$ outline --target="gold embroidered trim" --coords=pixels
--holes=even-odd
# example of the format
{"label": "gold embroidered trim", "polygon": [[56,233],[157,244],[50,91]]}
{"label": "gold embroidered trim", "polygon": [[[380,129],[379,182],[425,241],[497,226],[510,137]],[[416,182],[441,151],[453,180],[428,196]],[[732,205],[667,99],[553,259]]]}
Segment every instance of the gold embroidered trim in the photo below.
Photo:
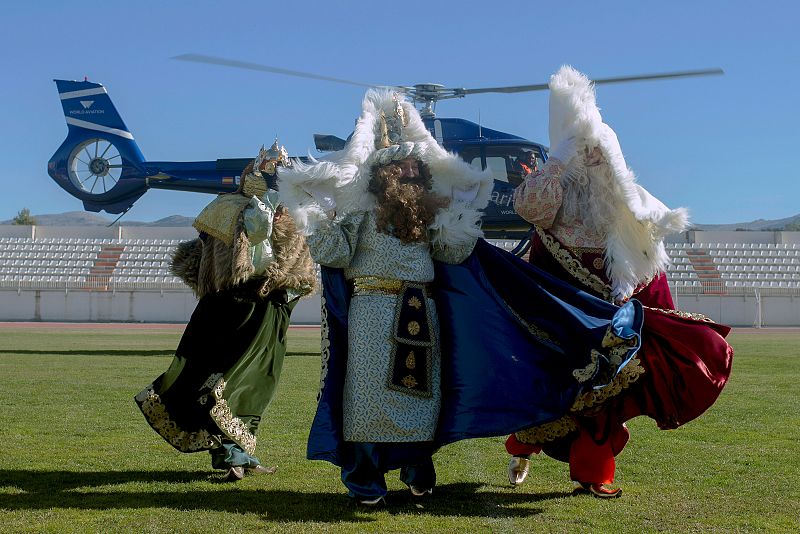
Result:
{"label": "gold embroidered trim", "polygon": [[221,373],[210,376],[209,381],[216,377],[217,379],[211,393],[216,402],[209,412],[212,419],[227,437],[235,442],[239,445],[249,454],[255,454],[256,444],[256,436],[250,432],[248,426],[240,419],[232,414],[232,412],[226,400],[222,397],[226,383]]}
{"label": "gold embroidered trim", "polygon": [[420,333],[421,328],[420,324],[416,321],[410,321],[407,326],[407,330],[410,335],[416,335]]}
{"label": "gold embroidered trim", "polygon": [[612,302],[611,289],[601,278],[593,274],[585,267],[581,263],[570,251],[563,247],[553,236],[536,226],[535,228],[544,245],[553,257],[563,268],[580,282],[602,296],[604,300]]}
{"label": "gold embroidered trim", "polygon": [[574,412],[579,412],[600,404],[610,398],[619,394],[639,379],[645,370],[637,358],[633,358],[628,363],[614,378],[608,385],[601,388],[588,391],[578,396],[570,409]]}
{"label": "gold embroidered trim", "polygon": [[207,430],[203,429],[197,432],[187,432],[181,429],[170,417],[159,395],[154,392],[152,383],[135,397],[147,421],[158,434],[175,448],[183,452],[192,452],[210,449],[218,444],[214,438]]}
{"label": "gold embroidered trim", "polygon": [[627,355],[631,348],[637,344],[637,340],[634,338],[626,343],[615,346],[610,349],[608,353],[608,359],[610,364],[615,368],[619,367],[622,363],[623,357]]}
{"label": "gold embroidered trim", "polygon": [[621,338],[617,335],[610,326],[606,331],[602,340],[601,345],[604,348],[608,348],[620,344]]}
{"label": "gold embroidered trim", "polygon": [[611,326],[609,326],[600,345],[608,350],[608,358],[611,365],[615,368],[622,364],[623,359],[631,349],[639,344],[639,336],[635,335],[628,339],[623,338],[616,334]]}
{"label": "gold embroidered trim", "polygon": [[655,311],[670,315],[674,315],[682,318],[695,320],[712,323],[716,322],[702,314],[698,313],[687,312],[678,310],[674,310],[650,307],[648,306],[642,306],[645,308]]}
{"label": "gold embroidered trim", "polygon": [[591,360],[589,364],[585,367],[580,369],[575,369],[572,373],[576,380],[580,383],[586,382],[593,377],[597,369],[598,363],[598,357],[600,354],[597,350],[593,349],[591,351]]}
{"label": "gold embroidered trim", "polygon": [[417,386],[417,382],[415,378],[411,375],[408,375],[402,379],[402,382],[405,387],[410,388],[414,388]]}
{"label": "gold embroidered trim", "polygon": [[[401,293],[405,286],[404,285],[412,284],[421,286],[424,292],[426,297],[431,297],[432,293],[431,288],[429,283],[421,282],[408,282],[404,280],[385,278],[374,276],[359,276],[351,279],[353,286],[353,296],[382,294],[391,295],[397,295]],[[409,305],[418,309],[414,304],[422,305],[417,298],[415,303],[409,301]]]}
{"label": "gold embroidered trim", "polygon": [[321,364],[320,383],[317,398],[317,403],[321,399],[323,390],[325,386],[325,381],[329,372],[330,352],[330,332],[328,319],[328,315],[324,290],[321,295]]}
{"label": "gold embroidered trim", "polygon": [[575,421],[571,416],[567,415],[555,421],[523,430],[515,433],[515,436],[518,441],[528,444],[537,444],[555,440],[564,437],[570,433],[579,430]]}
{"label": "gold embroidered trim", "polygon": [[[597,374],[600,357],[606,358],[609,364],[609,369],[605,369],[606,373],[614,371],[620,366],[631,349],[639,344],[639,336],[634,336],[629,339],[623,338],[616,334],[611,326],[609,326],[601,343],[602,348],[607,349],[605,354],[595,349],[591,349],[591,361],[586,367],[573,370],[572,374],[579,383],[587,382]],[[596,383],[602,383],[608,379],[608,376],[597,376]]]}
{"label": "gold embroidered trim", "polygon": [[593,247],[573,246],[568,247],[575,252],[579,254],[591,253],[592,254],[603,254],[604,250],[602,247]]}
{"label": "gold embroidered trim", "polygon": [[514,316],[519,323],[525,327],[532,336],[540,340],[556,346],[560,346],[560,343],[547,332],[536,325],[527,322],[513,309],[504,301],[501,300],[506,310]]}

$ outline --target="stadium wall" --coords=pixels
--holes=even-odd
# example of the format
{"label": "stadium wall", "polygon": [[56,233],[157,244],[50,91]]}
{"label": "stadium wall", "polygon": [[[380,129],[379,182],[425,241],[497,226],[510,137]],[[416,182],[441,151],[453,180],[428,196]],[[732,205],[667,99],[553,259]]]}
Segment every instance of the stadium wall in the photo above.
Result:
{"label": "stadium wall", "polygon": [[[197,303],[197,299],[190,290],[176,291],[131,290],[107,292],[48,288],[50,289],[0,289],[0,321],[85,322],[150,322],[183,323],[188,321]],[[300,300],[292,314],[292,324],[320,324],[320,298],[317,294]]]}
{"label": "stadium wall", "polygon": [[754,293],[749,295],[684,295],[673,293],[673,297],[676,308],[685,312],[702,314],[717,322],[731,326],[748,327],[756,326],[763,327],[779,327],[800,326],[800,297],[792,295],[763,295]]}
{"label": "stadium wall", "polygon": [[[109,292],[61,289],[0,289],[0,321],[87,322],[187,322],[197,303],[195,296],[189,290],[181,291],[128,290]],[[680,310],[692,313],[700,313],[718,322],[735,326],[800,326],[800,297],[790,295],[784,296],[754,295],[687,295],[673,294],[676,306]],[[320,324],[320,300],[319,293],[300,300],[292,313],[293,324]]]}

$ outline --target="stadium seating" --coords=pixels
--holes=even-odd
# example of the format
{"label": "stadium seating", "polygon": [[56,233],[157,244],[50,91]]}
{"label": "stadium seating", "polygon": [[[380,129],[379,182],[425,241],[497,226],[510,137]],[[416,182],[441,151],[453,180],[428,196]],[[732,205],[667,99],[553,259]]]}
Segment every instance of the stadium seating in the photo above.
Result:
{"label": "stadium seating", "polygon": [[[180,241],[176,239],[137,239],[51,238],[37,239],[14,237],[0,237],[0,288],[41,288],[84,289],[96,291],[133,290],[139,289],[189,290],[184,284],[170,273],[169,266],[172,253]],[[672,261],[667,273],[672,288],[676,293],[743,294],[758,289],[781,294],[800,294],[800,246],[795,244],[750,243],[666,243],[666,250]],[[510,252],[519,244],[514,240],[494,240],[493,244]]]}
{"label": "stadium seating", "polygon": [[0,287],[22,287],[84,289],[113,291],[119,289],[189,289],[178,279],[170,274],[169,265],[172,252],[180,240],[170,239],[140,239],[120,240],[85,238],[57,238],[31,239],[0,237]]}
{"label": "stadium seating", "polygon": [[[684,242],[667,244],[667,251],[673,261],[667,273],[671,284],[679,292],[714,293],[751,293],[756,289],[772,292],[796,294],[800,286],[800,251],[796,244],[746,243],[692,243],[688,248]],[[690,269],[700,276],[699,285],[692,287],[692,291],[680,291],[687,289],[679,284],[683,257],[689,259]]]}

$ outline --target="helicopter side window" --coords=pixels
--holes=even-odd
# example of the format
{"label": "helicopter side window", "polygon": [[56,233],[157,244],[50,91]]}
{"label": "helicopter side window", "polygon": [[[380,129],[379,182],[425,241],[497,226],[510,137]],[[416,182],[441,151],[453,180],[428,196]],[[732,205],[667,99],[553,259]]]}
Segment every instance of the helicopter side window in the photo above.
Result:
{"label": "helicopter side window", "polygon": [[471,166],[477,169],[482,170],[483,168],[481,158],[479,154],[478,154],[473,157],[466,157],[466,159],[462,153],[462,158]]}
{"label": "helicopter side window", "polygon": [[541,168],[543,160],[538,148],[518,145],[510,146],[497,145],[485,147],[485,157],[482,162],[480,149],[473,147],[466,147],[458,153],[464,161],[477,168],[483,168],[489,171],[495,181],[505,182],[515,187],[519,185],[525,176]]}
{"label": "helicopter side window", "polygon": [[[508,160],[506,157],[498,156],[491,156],[487,155],[486,160],[486,167],[491,173],[494,180],[505,182],[509,182],[515,185],[510,178],[512,178],[508,171]],[[516,183],[520,183],[518,179]]]}
{"label": "helicopter side window", "polygon": [[483,169],[482,162],[480,156],[477,156],[466,162],[473,167],[477,169],[482,170]]}
{"label": "helicopter side window", "polygon": [[[515,186],[519,185],[527,175],[538,172],[542,165],[543,159],[538,150],[531,147],[494,147],[494,151],[502,151],[502,153],[498,153],[497,157],[503,159],[508,182]],[[487,160],[491,157],[487,155]]]}
{"label": "helicopter side window", "polygon": [[483,169],[482,158],[481,160],[480,150],[472,147],[467,147],[466,149],[462,149],[459,153],[459,156],[467,163],[471,166],[478,169]]}

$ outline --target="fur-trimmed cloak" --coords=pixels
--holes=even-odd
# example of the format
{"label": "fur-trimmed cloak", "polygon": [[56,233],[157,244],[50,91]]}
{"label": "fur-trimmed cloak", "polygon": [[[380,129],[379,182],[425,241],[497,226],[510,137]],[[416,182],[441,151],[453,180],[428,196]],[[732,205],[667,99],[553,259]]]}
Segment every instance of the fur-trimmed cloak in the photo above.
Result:
{"label": "fur-trimmed cloak", "polygon": [[207,294],[237,287],[247,282],[246,287],[255,291],[263,298],[273,291],[291,289],[308,294],[314,290],[316,283],[316,273],[304,237],[298,233],[294,222],[284,208],[279,208],[280,217],[275,218],[271,240],[275,258],[264,274],[255,276],[249,252],[250,243],[245,233],[241,215],[237,223],[233,242],[231,246],[205,233],[199,238],[179,244],[172,259],[171,272],[182,280],[201,298]]}

